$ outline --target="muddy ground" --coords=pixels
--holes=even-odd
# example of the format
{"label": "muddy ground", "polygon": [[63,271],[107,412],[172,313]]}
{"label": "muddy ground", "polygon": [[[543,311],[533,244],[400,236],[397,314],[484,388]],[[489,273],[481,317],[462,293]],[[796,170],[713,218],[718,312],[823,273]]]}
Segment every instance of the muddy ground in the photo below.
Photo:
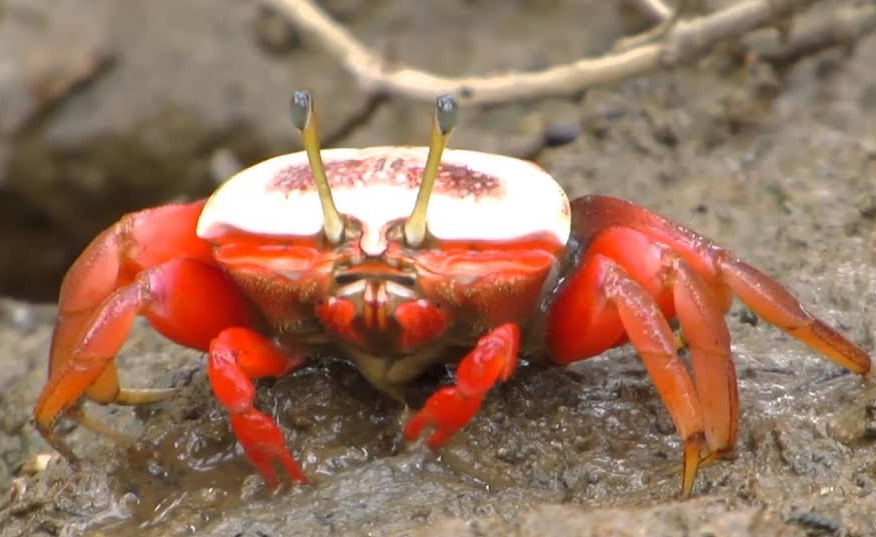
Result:
{"label": "muddy ground", "polygon": [[[89,411],[137,440],[117,443],[76,427],[61,427],[63,437],[83,459],[77,467],[53,455],[40,471],[37,455],[51,453],[31,426],[30,410],[43,381],[54,306],[35,303],[56,293],[58,273],[86,239],[125,209],[203,194],[228,170],[297,145],[283,116],[290,88],[308,86],[326,109],[324,121],[333,146],[424,142],[429,108],[393,99],[370,111],[367,100],[330,58],[265,22],[251,3],[192,1],[173,4],[90,0],[90,12],[71,2],[4,2],[0,22],[0,62],[39,74],[40,58],[107,53],[113,60],[84,85],[56,100],[34,100],[15,69],[0,70],[0,216],[3,295],[0,317],[0,536],[87,535],[317,536],[330,535],[856,536],[876,536],[876,400],[872,388],[734,305],[728,317],[740,381],[740,437],[735,455],[701,471],[692,500],[678,500],[680,447],[671,424],[634,352],[625,347],[565,369],[528,365],[490,395],[478,417],[440,453],[398,444],[401,408],[372,390],[350,364],[326,356],[288,377],[261,384],[259,405],[277,418],[313,484],[278,495],[267,494],[239,451],[207,384],[201,355],[169,344],[138,323],[119,358],[127,385],[180,387],[178,397],[144,409],[93,408]],[[595,191],[628,198],[702,231],[787,284],[817,313],[873,353],[876,324],[876,38],[868,37],[853,51],[828,51],[782,70],[721,53],[694,66],[588,92],[580,100],[550,100],[465,111],[451,145],[532,157],[557,177],[572,195]],[[606,2],[448,2],[420,3],[335,1],[329,7],[369,43],[414,64],[456,74],[538,66],[604,50],[631,23]],[[422,398],[441,380],[440,374],[413,387]],[[544,143],[563,137],[573,140],[556,148]]]}

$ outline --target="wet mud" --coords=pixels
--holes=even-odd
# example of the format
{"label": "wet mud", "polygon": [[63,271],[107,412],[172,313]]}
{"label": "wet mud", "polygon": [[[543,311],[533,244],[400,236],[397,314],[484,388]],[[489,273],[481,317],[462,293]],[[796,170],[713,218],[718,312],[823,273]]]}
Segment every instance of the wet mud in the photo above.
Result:
{"label": "wet mud", "polygon": [[[117,361],[126,386],[180,388],[171,400],[137,409],[89,406],[89,412],[131,438],[115,441],[66,424],[58,432],[82,459],[75,465],[54,455],[33,428],[30,410],[42,385],[55,307],[7,297],[0,304],[0,537],[65,535],[112,536],[450,535],[876,536],[876,398],[875,384],[845,372],[735,304],[727,316],[740,383],[740,435],[735,454],[701,470],[692,500],[679,500],[681,448],[672,424],[633,350],[626,346],[567,368],[545,367],[541,356],[528,356],[513,378],[491,392],[478,416],[440,452],[399,441],[405,409],[377,393],[343,357],[319,356],[291,376],[259,383],[258,406],[276,417],[312,484],[271,495],[244,458],[206,381],[203,355],[171,345],[138,321]],[[693,66],[587,92],[578,100],[545,100],[485,109],[465,109],[451,146],[532,157],[556,177],[572,196],[596,192],[628,198],[700,231],[783,282],[817,313],[873,354],[876,327],[876,39],[868,37],[852,51],[829,51],[779,72],[764,64],[748,66],[719,55]],[[448,72],[481,72],[517,65],[527,53],[530,67],[597,52],[624,29],[618,14],[601,3],[551,2],[552,9],[536,9],[536,3],[434,3],[436,12],[399,7],[399,3],[331,2],[332,8],[372,45],[393,48],[406,61]],[[315,97],[344,103],[327,125],[340,125],[363,104],[353,83],[321,53],[293,43],[280,54],[259,44],[253,13],[229,2],[229,16],[248,23],[225,29],[247,53],[261,58],[262,82],[237,74],[246,99],[233,120],[281,117],[292,86],[319,84]],[[78,91],[23,138],[20,132],[0,139],[7,154],[23,143],[55,156],[57,137],[37,134],[63,130],[83,148],[97,140],[80,121],[117,97],[135,104],[159,88],[133,90],[123,61],[102,82]],[[173,185],[186,157],[201,167],[193,182],[157,190],[155,202],[201,194],[212,179],[205,172],[219,148],[242,164],[295,144],[294,133],[275,134],[288,127],[273,123],[240,145],[206,135],[196,149],[179,147],[154,180]],[[353,146],[425,142],[429,108],[392,100],[339,136],[334,145]],[[52,224],[73,218],[89,231],[105,219],[56,201],[39,205],[37,216],[6,222],[4,234],[54,234]],[[210,50],[185,61],[204,61],[198,77],[223,85],[215,34],[192,31],[188,38]],[[0,202],[20,198],[28,167],[2,168]],[[126,147],[155,156],[164,154],[138,141],[137,118],[121,120]],[[441,367],[412,386],[412,399],[423,400],[449,373]],[[589,6],[590,22],[602,33],[583,38],[568,20],[581,20],[580,4]],[[216,119],[207,100],[187,103],[202,126]],[[474,16],[483,34],[466,33],[456,22]],[[162,98],[173,104],[185,84],[177,79]],[[115,195],[99,189],[88,203],[103,206]],[[509,44],[459,51],[479,39]],[[60,179],[46,171],[50,180],[37,197],[50,195]],[[51,248],[64,240],[43,242],[55,262],[67,255]],[[7,262],[18,251],[7,242],[0,254]],[[125,40],[114,42],[120,59],[128,58]],[[437,58],[429,41],[448,44]],[[114,207],[126,211],[137,196]],[[447,36],[454,29],[464,34],[455,42]],[[50,218],[56,204],[67,212]]]}

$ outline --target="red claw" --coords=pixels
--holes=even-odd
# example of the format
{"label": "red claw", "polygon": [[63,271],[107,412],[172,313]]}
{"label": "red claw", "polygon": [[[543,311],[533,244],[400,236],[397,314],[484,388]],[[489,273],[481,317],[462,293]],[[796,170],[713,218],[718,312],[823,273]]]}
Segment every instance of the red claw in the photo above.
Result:
{"label": "red claw", "polygon": [[484,396],[465,396],[458,387],[443,387],[431,396],[427,401],[423,409],[416,413],[407,424],[404,431],[405,440],[412,441],[418,438],[426,426],[433,426],[434,430],[427,440],[428,446],[433,449],[437,449],[449,440],[455,433],[469,422],[478,411]]}
{"label": "red claw", "polygon": [[232,427],[238,440],[252,463],[265,478],[269,486],[274,489],[279,488],[281,482],[273,463],[278,462],[285,471],[291,483],[307,483],[307,479],[299,466],[289,453],[282,432],[273,420],[253,406],[255,392],[252,378],[281,376],[300,366],[304,361],[301,356],[292,354],[250,329],[234,327],[223,331],[210,345],[207,373],[216,397],[229,413]]}
{"label": "red claw", "polygon": [[520,334],[518,326],[512,322],[500,326],[483,336],[473,350],[463,358],[457,369],[457,382],[455,386],[443,387],[428,399],[423,409],[414,415],[405,428],[404,437],[409,441],[416,440],[426,426],[433,426],[434,430],[427,442],[430,448],[436,449],[446,443],[455,433],[469,422],[477,412],[488,390],[494,386],[497,381],[507,380],[516,366]]}
{"label": "red claw", "polygon": [[230,415],[230,420],[234,433],[250,461],[265,479],[267,486],[274,490],[281,489],[281,482],[274,464],[277,461],[285,471],[291,484],[307,484],[308,480],[299,466],[286,448],[283,434],[271,418],[256,410],[251,409],[244,412]]}

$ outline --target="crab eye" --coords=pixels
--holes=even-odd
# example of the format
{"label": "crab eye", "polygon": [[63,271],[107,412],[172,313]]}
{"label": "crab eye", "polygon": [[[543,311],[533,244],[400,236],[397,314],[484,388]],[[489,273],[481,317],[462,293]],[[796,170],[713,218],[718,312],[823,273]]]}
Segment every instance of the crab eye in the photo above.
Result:
{"label": "crab eye", "polygon": [[436,98],[436,113],[435,118],[441,135],[449,135],[452,130],[456,125],[458,116],[458,104],[452,95],[444,95]]}
{"label": "crab eye", "polygon": [[432,124],[429,151],[414,209],[404,224],[403,233],[407,245],[416,248],[422,244],[426,235],[426,220],[428,204],[439,169],[442,154],[447,145],[451,133],[456,124],[458,107],[456,100],[450,95],[445,95],[437,98]]}
{"label": "crab eye", "polygon": [[336,207],[326,175],[321,155],[316,116],[313,109],[312,101],[308,92],[304,91],[295,91],[290,102],[291,121],[301,133],[303,144],[306,151],[322,208],[325,234],[330,243],[339,245],[344,235],[344,221]]}

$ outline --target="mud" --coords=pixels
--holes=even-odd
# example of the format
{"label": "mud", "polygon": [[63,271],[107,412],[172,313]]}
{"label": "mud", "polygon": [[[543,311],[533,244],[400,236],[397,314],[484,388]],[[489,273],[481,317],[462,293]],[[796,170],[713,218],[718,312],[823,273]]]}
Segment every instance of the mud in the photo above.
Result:
{"label": "mud", "polygon": [[[624,347],[567,368],[545,368],[531,356],[510,381],[492,391],[479,415],[439,453],[398,441],[404,409],[376,393],[347,362],[326,355],[288,377],[260,383],[259,406],[276,416],[312,484],[271,496],[245,461],[206,382],[202,355],[169,344],[138,322],[118,360],[128,386],[179,386],[179,394],[166,402],[136,409],[88,407],[100,419],[134,438],[117,442],[68,425],[59,431],[82,459],[77,466],[52,455],[43,469],[39,455],[51,453],[31,426],[30,410],[42,384],[54,308],[5,298],[0,304],[0,532],[0,537],[58,535],[242,535],[481,535],[876,536],[876,395],[873,388],[734,305],[728,317],[740,382],[740,431],[735,455],[701,470],[692,500],[678,500],[680,446],[671,423],[633,350]],[[534,157],[574,195],[595,191],[631,199],[697,229],[784,282],[817,313],[872,353],[876,331],[876,120],[876,39],[869,37],[849,55],[832,50],[779,73],[760,63],[748,68],[718,55],[692,68],[647,76],[620,86],[590,91],[578,101],[549,100],[466,111],[451,145]],[[474,72],[559,61],[604,47],[622,26],[612,9],[589,11],[586,21],[601,33],[580,38],[581,2],[552,2],[547,10],[530,3],[436,3],[435,10],[404,8],[398,2],[331,4],[370,44],[391,47],[403,60],[448,72]],[[317,51],[293,47],[280,62],[262,49],[246,52],[263,58],[264,79],[240,81],[241,87],[269,86],[281,112],[293,79],[278,74],[294,66],[299,77],[335,88],[339,99],[357,99],[355,85]],[[391,100],[338,139],[336,146],[422,143],[429,109]],[[115,89],[135,107],[161,91],[152,85],[134,92],[123,61],[106,84],[72,95],[65,111],[45,117],[46,129],[65,129],[77,144],[94,143],[82,115],[96,115]],[[192,30],[187,38],[211,51],[181,61],[221,56],[216,34]],[[223,148],[243,163],[248,155],[229,144],[205,142],[199,150],[180,149],[173,161]],[[258,47],[250,28],[227,28],[237,47]],[[421,400],[445,377],[441,369],[412,387]],[[253,154],[277,149],[263,132],[255,136]],[[565,130],[568,144],[547,148],[545,134]],[[213,65],[197,72],[202,80],[220,80],[226,71]],[[240,2],[220,20],[251,20]],[[198,180],[164,196],[195,195],[203,186]],[[64,207],[88,229],[96,224],[83,209]],[[187,103],[197,118],[209,117],[207,100]],[[33,230],[30,219],[5,224],[12,232]],[[477,16],[478,35],[466,33],[459,22]],[[274,118],[267,99],[246,104]],[[160,40],[144,30],[144,44],[161,51]],[[481,39],[509,46],[466,48]],[[21,171],[2,185],[17,184],[31,177]],[[51,147],[51,137],[35,137],[33,147]],[[427,43],[445,43],[448,49],[437,56]],[[9,261],[19,250],[3,247],[0,256]],[[87,203],[106,204],[105,192]],[[337,111],[338,125],[351,112]],[[128,57],[123,39],[117,54]]]}

